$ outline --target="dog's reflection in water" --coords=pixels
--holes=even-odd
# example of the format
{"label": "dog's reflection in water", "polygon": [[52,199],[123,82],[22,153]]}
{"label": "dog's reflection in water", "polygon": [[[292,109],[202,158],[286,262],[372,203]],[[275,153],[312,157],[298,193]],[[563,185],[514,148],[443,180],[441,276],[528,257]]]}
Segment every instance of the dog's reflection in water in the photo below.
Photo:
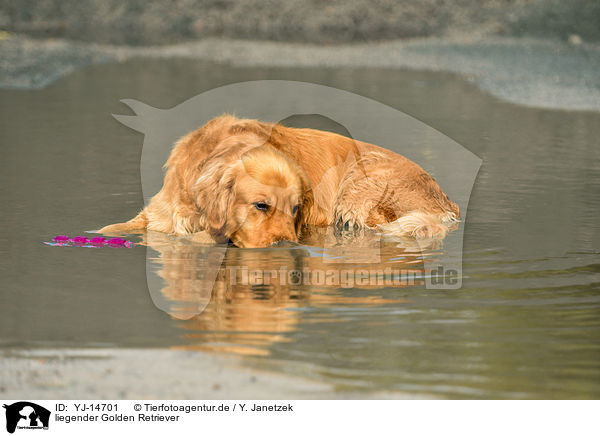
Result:
{"label": "dog's reflection in water", "polygon": [[[262,249],[243,249],[221,245],[215,246],[205,245],[155,232],[143,234],[144,243],[155,251],[152,259],[155,273],[162,278],[162,297],[171,316],[181,320],[188,342],[185,348],[232,352],[241,354],[264,355],[269,353],[269,345],[275,342],[289,340],[285,334],[296,330],[300,322],[342,322],[340,318],[309,309],[318,307],[371,306],[402,303],[403,299],[390,297],[389,289],[423,284],[424,258],[439,251],[439,241],[383,241],[375,233],[363,230],[342,232],[328,228],[315,228],[306,232],[302,243]],[[387,297],[381,296],[381,288],[388,288]]]}

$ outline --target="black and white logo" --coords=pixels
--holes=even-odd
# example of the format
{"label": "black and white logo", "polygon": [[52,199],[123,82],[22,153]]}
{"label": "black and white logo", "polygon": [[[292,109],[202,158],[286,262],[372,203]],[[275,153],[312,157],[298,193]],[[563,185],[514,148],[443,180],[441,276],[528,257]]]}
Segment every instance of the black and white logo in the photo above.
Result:
{"label": "black and white logo", "polygon": [[51,412],[45,408],[34,403],[25,401],[21,401],[8,405],[2,405],[6,410],[6,430],[10,433],[14,433],[16,429],[48,429],[50,416]]}

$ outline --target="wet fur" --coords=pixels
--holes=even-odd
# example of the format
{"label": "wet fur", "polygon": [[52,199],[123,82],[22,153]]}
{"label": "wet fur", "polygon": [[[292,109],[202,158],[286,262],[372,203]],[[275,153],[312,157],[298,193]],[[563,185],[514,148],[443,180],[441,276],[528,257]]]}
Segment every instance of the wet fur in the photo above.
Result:
{"label": "wet fur", "polygon": [[[390,234],[420,238],[443,237],[459,219],[459,208],[444,193],[434,179],[417,164],[398,154],[377,146],[328,132],[310,129],[299,129],[224,115],[212,120],[199,129],[182,138],[174,147],[165,166],[167,170],[163,187],[146,208],[130,221],[105,227],[100,233],[125,232],[145,229],[181,235],[203,232],[216,241],[230,238],[237,230],[230,225],[235,213],[230,202],[237,178],[242,177],[247,167],[240,167],[243,157],[257,148],[267,154],[254,160],[252,177],[260,179],[267,172],[278,169],[291,174],[288,179],[279,181],[280,189],[284,185],[297,186],[301,208],[293,223],[296,233],[293,238],[279,223],[291,219],[283,214],[262,228],[246,229],[248,234],[252,231],[274,233],[271,239],[297,239],[303,225],[379,228]],[[268,244],[268,239],[254,242]]]}

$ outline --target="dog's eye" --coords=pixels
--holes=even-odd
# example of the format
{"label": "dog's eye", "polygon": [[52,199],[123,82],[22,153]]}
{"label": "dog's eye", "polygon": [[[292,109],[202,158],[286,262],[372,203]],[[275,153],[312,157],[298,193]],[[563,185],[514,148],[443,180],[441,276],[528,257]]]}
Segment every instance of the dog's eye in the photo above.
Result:
{"label": "dog's eye", "polygon": [[269,206],[267,203],[263,202],[258,202],[254,203],[254,205],[256,208],[257,209],[263,212],[264,212],[268,211],[269,207]]}
{"label": "dog's eye", "polygon": [[298,213],[299,205],[298,205],[294,206],[294,207],[292,211],[292,215],[296,215],[297,211]]}

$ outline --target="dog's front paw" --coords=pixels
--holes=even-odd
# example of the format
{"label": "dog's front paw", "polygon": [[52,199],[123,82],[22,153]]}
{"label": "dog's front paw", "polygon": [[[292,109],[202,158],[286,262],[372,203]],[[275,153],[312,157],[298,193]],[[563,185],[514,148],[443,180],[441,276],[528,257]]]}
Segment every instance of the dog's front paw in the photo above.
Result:
{"label": "dog's front paw", "polygon": [[337,229],[342,230],[355,230],[360,228],[359,224],[356,221],[353,217],[349,217],[345,219],[343,218],[345,217],[339,217],[337,220],[335,225]]}

